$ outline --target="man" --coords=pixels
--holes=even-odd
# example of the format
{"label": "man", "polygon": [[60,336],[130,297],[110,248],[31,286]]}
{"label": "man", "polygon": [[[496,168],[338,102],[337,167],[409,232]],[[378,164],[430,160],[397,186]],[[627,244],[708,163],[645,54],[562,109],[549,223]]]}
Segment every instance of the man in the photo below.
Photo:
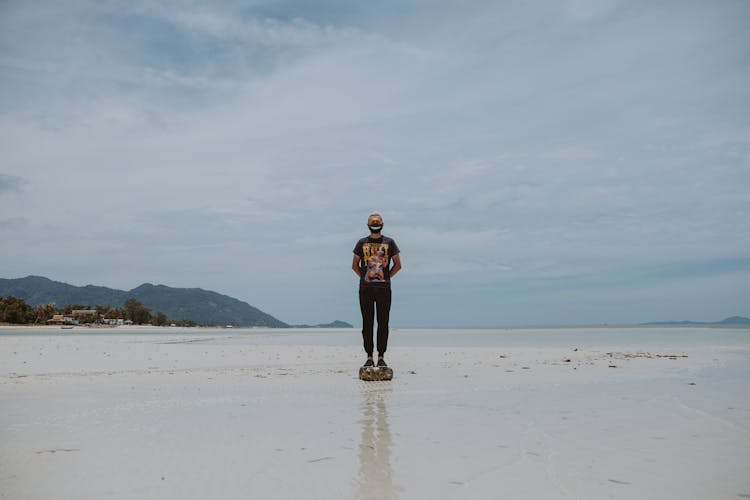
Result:
{"label": "man", "polygon": [[[355,246],[352,264],[352,269],[360,277],[359,298],[363,324],[362,332],[364,345],[367,357],[364,367],[374,366],[373,355],[374,346],[373,335],[373,321],[377,315],[377,335],[378,367],[387,367],[384,357],[387,348],[389,315],[391,303],[391,291],[390,280],[401,270],[401,265],[398,246],[393,239],[381,234],[383,223],[381,215],[373,212],[368,218],[367,225],[370,231],[370,235],[359,240]],[[393,267],[389,266],[393,261]]]}

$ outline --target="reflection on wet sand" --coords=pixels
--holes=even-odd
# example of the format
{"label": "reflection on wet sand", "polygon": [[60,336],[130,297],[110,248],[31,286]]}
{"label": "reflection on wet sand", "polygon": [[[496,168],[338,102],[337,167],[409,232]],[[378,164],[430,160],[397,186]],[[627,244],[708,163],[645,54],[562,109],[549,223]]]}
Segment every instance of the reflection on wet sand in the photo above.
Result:
{"label": "reflection on wet sand", "polygon": [[363,416],[361,422],[362,430],[358,456],[359,460],[358,476],[355,480],[355,488],[353,498],[359,500],[363,499],[394,500],[398,498],[393,482],[393,473],[390,461],[391,447],[391,436],[389,425],[387,407],[387,399],[392,390],[390,382],[370,382],[362,384],[362,401],[361,408]]}

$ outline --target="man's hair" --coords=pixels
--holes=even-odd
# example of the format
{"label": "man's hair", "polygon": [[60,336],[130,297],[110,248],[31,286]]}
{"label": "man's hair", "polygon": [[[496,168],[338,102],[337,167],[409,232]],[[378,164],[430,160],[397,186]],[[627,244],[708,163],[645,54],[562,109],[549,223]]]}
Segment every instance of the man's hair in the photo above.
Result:
{"label": "man's hair", "polygon": [[368,216],[368,220],[373,217],[378,217],[382,219],[382,215],[381,214],[377,212],[373,212]]}

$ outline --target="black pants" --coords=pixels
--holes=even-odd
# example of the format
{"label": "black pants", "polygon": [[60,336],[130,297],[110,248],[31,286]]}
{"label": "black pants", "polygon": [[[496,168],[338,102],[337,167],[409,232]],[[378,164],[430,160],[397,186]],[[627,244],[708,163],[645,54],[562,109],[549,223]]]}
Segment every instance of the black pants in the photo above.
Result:
{"label": "black pants", "polygon": [[389,332],[388,324],[391,301],[391,291],[390,287],[362,287],[359,291],[359,298],[363,324],[362,332],[364,344],[364,348],[368,356],[372,356],[374,347],[373,336],[373,323],[375,316],[375,308],[377,312],[377,349],[380,356],[386,352]]}

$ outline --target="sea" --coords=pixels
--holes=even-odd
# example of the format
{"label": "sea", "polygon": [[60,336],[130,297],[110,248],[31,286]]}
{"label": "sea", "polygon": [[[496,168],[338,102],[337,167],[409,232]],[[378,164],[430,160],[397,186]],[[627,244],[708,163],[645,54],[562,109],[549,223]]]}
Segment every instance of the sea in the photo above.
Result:
{"label": "sea", "polygon": [[[630,345],[641,349],[670,346],[683,347],[717,346],[736,347],[750,346],[750,325],[739,327],[652,326],[620,327],[609,326],[581,327],[458,329],[409,329],[391,328],[388,347],[486,347],[490,348],[529,347],[572,347],[587,348],[616,345],[626,347]],[[95,328],[77,327],[70,329],[60,329],[25,327],[10,328],[0,329],[0,336],[96,336],[105,335],[128,336],[156,335],[168,337],[186,337],[192,341],[218,345],[258,345],[361,346],[361,332],[357,328],[333,329],[214,328],[136,327]]]}

